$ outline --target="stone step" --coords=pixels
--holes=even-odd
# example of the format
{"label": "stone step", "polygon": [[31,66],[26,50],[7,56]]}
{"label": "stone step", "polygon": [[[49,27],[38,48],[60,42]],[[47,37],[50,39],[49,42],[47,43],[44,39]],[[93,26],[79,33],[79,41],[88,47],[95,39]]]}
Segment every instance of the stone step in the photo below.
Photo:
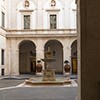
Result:
{"label": "stone step", "polygon": [[30,80],[26,80],[25,83],[27,85],[33,86],[44,85],[66,85],[69,84],[67,85],[71,84],[71,80],[59,81],[55,80],[57,81],[36,81]]}

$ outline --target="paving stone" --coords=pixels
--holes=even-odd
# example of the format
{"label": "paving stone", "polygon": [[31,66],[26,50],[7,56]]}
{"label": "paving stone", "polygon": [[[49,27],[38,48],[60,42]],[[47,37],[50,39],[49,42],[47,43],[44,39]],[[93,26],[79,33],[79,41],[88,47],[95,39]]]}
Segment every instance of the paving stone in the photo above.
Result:
{"label": "paving stone", "polygon": [[19,87],[21,88],[16,88],[4,90],[0,91],[0,99],[5,100],[75,100],[75,98],[77,95],[77,87],[65,87],[67,88],[63,87],[32,87],[34,88],[26,87]]}
{"label": "paving stone", "polygon": [[[19,84],[22,84],[25,80],[25,78],[33,77],[31,76],[18,76],[19,78],[23,78],[18,80],[18,77],[17,80],[14,76],[14,80],[12,77],[11,80],[8,76],[8,79],[4,78],[4,77],[0,79],[0,100],[75,100],[75,99],[77,96],[77,85],[75,85],[76,83],[75,81],[71,81],[74,82],[73,85],[67,86],[69,85],[65,86],[40,86],[26,87],[28,86],[24,87]],[[38,77],[34,77],[35,79]],[[61,78],[60,76],[59,78]]]}

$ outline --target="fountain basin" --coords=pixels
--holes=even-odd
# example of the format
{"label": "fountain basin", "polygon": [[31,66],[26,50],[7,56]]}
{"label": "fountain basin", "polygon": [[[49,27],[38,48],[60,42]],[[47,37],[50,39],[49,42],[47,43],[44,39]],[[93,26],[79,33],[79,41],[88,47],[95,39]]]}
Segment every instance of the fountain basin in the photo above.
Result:
{"label": "fountain basin", "polygon": [[68,80],[65,78],[56,78],[56,80],[54,81],[43,81],[42,78],[39,78],[36,80],[35,81],[33,77],[30,81],[30,79],[25,81],[25,85],[34,86],[44,86],[42,85],[46,86],[59,85],[71,85],[72,84],[72,80]]}

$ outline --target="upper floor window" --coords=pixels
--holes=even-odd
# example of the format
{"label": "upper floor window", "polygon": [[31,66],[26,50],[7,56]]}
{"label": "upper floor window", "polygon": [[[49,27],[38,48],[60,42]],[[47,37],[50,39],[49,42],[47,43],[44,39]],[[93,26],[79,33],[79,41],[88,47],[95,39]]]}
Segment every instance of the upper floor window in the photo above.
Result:
{"label": "upper floor window", "polygon": [[6,13],[2,12],[2,24],[1,22],[2,27],[5,27],[5,14]]}
{"label": "upper floor window", "polygon": [[50,16],[50,29],[56,29],[57,27],[57,15],[55,14],[51,15]]}
{"label": "upper floor window", "polygon": [[24,29],[30,29],[30,15],[24,15]]}

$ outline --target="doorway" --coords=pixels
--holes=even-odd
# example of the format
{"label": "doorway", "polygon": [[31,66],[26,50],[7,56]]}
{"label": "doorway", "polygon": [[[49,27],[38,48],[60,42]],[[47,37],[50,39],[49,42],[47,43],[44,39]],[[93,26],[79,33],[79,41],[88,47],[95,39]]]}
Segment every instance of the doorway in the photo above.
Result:
{"label": "doorway", "polygon": [[77,74],[77,40],[73,41],[73,42],[71,46],[71,60],[72,70],[72,74]]}

